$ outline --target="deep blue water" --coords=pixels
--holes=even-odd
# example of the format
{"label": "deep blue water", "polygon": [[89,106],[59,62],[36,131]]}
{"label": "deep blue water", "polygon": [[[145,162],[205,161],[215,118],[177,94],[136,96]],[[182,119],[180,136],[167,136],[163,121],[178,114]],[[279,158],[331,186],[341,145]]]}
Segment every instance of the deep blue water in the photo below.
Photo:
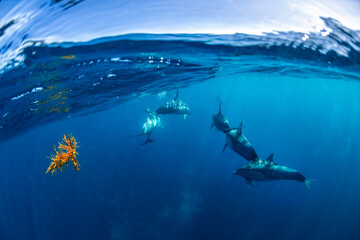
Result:
{"label": "deep blue water", "polygon": [[[69,17],[91,12],[96,5],[95,1],[54,1],[17,4],[5,1],[0,3],[1,20],[0,25],[0,182],[0,239],[88,239],[127,239],[142,240],[175,239],[275,239],[279,240],[328,239],[360,239],[360,154],[358,150],[360,143],[360,33],[327,16],[320,18],[325,28],[307,34],[297,31],[281,31],[258,35],[248,33],[228,34],[206,34],[182,33],[165,34],[141,33],[134,21],[136,15],[131,4],[112,3],[130,17],[128,26],[120,26],[117,32],[107,25],[109,18],[80,30],[81,21]],[[219,131],[210,130],[213,115],[222,101],[222,111],[233,128],[244,122],[243,132],[262,159],[273,153],[275,162],[295,169],[314,181],[309,191],[302,182],[290,181],[255,182],[254,186],[248,186],[243,178],[231,173],[249,162],[229,149],[222,153],[226,135]],[[146,137],[129,138],[139,132],[147,117],[146,108],[153,110],[173,98],[179,88],[179,98],[189,105],[192,114],[185,119],[180,115],[165,115],[160,117],[164,127],[156,129],[151,136],[156,142],[141,146]],[[79,140],[79,155],[80,171],[76,172],[71,166],[53,175],[46,173],[54,147],[69,132]],[[151,27],[163,23],[159,17],[147,24],[139,21],[141,27]],[[111,4],[107,2],[97,15],[105,16],[106,11],[111,11]],[[185,4],[184,11],[189,17],[186,23],[197,19]],[[143,19],[150,19],[145,5],[138,9]],[[206,18],[214,9],[207,7],[199,18]],[[164,9],[160,6],[149,8],[160,12]],[[182,24],[176,25],[180,32]]]}

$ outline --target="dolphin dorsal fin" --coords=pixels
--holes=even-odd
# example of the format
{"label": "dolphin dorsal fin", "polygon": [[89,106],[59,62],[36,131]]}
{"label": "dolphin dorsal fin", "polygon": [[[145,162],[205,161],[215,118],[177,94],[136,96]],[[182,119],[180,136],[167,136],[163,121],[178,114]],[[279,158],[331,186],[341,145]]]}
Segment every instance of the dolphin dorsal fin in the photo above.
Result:
{"label": "dolphin dorsal fin", "polygon": [[176,95],[174,99],[174,101],[177,101],[179,93],[179,90],[177,89]]}
{"label": "dolphin dorsal fin", "polygon": [[222,103],[220,101],[219,109],[219,113],[217,114],[221,114],[221,107]]}
{"label": "dolphin dorsal fin", "polygon": [[274,154],[275,153],[270,154],[268,158],[265,160],[272,162],[273,162],[273,158]]}
{"label": "dolphin dorsal fin", "polygon": [[242,120],[237,131],[237,134],[240,135],[242,134],[243,121],[242,123]]}

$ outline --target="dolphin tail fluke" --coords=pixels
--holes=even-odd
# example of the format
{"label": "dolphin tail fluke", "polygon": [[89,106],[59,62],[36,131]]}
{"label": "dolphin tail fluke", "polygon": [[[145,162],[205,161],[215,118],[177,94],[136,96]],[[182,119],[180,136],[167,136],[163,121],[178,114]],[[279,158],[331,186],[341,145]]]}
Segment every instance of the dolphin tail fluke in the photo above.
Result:
{"label": "dolphin tail fluke", "polygon": [[147,135],[147,140],[143,143],[140,145],[143,146],[147,144],[155,141],[154,139],[150,139],[149,135],[148,137]]}
{"label": "dolphin tail fluke", "polygon": [[149,143],[156,141],[156,140],[153,139],[149,139],[147,140],[143,143],[140,145],[143,146]]}
{"label": "dolphin tail fluke", "polygon": [[312,179],[306,179],[304,182],[307,188],[310,189],[311,187],[311,183],[316,180]]}

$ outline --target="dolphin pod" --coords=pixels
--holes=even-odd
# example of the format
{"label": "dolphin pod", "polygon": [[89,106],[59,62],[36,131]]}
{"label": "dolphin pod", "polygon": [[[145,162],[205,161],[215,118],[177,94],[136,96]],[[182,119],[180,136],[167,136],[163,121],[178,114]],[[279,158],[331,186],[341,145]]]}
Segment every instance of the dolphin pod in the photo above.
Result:
{"label": "dolphin pod", "polygon": [[251,144],[243,134],[242,129],[242,121],[239,128],[230,128],[227,118],[221,113],[221,104],[220,102],[219,111],[213,115],[213,122],[211,129],[215,126],[220,131],[226,134],[226,142],[223,151],[223,153],[228,145],[232,150],[243,157],[250,162],[246,165],[233,172],[233,174],[239,175],[245,178],[246,182],[251,186],[253,185],[252,181],[262,181],[285,180],[293,180],[305,183],[306,186],[309,190],[313,180],[305,178],[301,173],[294,169],[275,163],[273,159],[274,154],[272,154],[265,160],[259,158]]}
{"label": "dolphin pod", "polygon": [[[228,147],[241,156],[250,162],[246,165],[233,172],[233,174],[241,176],[245,178],[247,184],[252,186],[254,181],[293,180],[303,182],[309,190],[313,180],[305,178],[301,173],[296,170],[279,164],[274,162],[273,159],[274,154],[272,154],[265,160],[259,157],[249,141],[243,133],[243,123],[241,122],[239,127],[235,128],[231,128],[228,120],[222,112],[222,104],[220,101],[218,113],[213,114],[212,118],[213,122],[210,128],[210,131],[215,126],[217,130],[223,132],[226,136],[226,142],[224,146],[223,151]],[[188,105],[179,99],[179,92],[177,88],[176,96],[171,100],[158,107],[156,111],[151,113],[148,108],[145,112],[149,114],[146,121],[143,125],[139,134],[131,137],[143,136],[146,135],[147,139],[140,145],[145,145],[156,140],[150,138],[150,136],[155,129],[159,127],[163,127],[159,115],[172,114],[179,115],[183,115],[186,120],[186,116],[191,114]]]}

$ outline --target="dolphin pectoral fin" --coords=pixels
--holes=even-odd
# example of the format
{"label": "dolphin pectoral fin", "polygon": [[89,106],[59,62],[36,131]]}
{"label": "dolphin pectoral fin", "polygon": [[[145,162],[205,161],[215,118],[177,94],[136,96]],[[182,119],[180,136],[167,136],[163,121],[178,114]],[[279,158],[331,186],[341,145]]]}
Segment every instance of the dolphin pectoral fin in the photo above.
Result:
{"label": "dolphin pectoral fin", "polygon": [[253,183],[251,179],[250,178],[246,178],[245,176],[246,183],[250,186],[253,186]]}
{"label": "dolphin pectoral fin", "polygon": [[228,145],[226,142],[222,151],[223,153],[225,150]]}
{"label": "dolphin pectoral fin", "polygon": [[214,123],[213,123],[210,128],[211,131],[214,126]]}
{"label": "dolphin pectoral fin", "polygon": [[309,189],[311,188],[311,183],[316,180],[312,179],[306,179],[304,182],[308,190]]}

